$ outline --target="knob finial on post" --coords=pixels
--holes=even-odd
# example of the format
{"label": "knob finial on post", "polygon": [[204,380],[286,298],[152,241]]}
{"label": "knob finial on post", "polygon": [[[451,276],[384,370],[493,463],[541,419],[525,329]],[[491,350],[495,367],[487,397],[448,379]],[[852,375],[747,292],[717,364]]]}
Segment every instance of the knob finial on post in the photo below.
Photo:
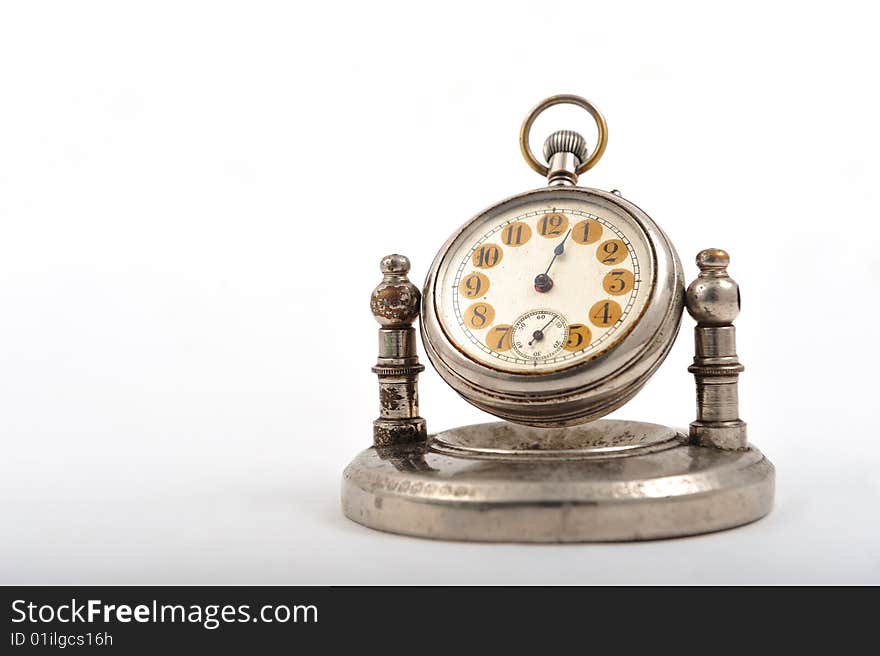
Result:
{"label": "knob finial on post", "polygon": [[695,329],[695,362],[687,369],[695,375],[697,390],[697,420],[690,425],[690,438],[693,443],[728,450],[744,450],[748,448],[746,425],[739,417],[738,402],[738,376],[744,369],[737,356],[734,321],[740,310],[740,296],[738,284],[728,275],[729,254],[720,249],[706,249],[697,254],[696,261],[701,273],[686,290],[686,309],[697,322]]}
{"label": "knob finial on post", "polygon": [[418,399],[418,375],[425,367],[418,362],[416,335],[412,324],[418,316],[421,297],[419,290],[407,277],[411,264],[406,256],[394,254],[383,257],[379,265],[384,279],[372,292],[370,306],[374,317],[381,326],[379,330],[379,351],[376,366],[371,370],[378,375],[380,390],[380,417],[374,421],[374,445],[379,446],[389,446],[423,441],[426,437],[426,422],[419,416]]}

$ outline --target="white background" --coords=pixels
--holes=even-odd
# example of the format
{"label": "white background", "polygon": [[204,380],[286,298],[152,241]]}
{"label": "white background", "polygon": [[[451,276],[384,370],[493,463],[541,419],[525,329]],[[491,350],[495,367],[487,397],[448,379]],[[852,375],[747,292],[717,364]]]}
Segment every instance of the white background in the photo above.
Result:
{"label": "white background", "polygon": [[[813,582],[880,583],[880,439],[877,422],[880,143],[876,19],[870,3],[579,2],[287,2],[5,3],[0,16],[0,582],[153,583],[576,583]],[[777,505],[770,517],[748,527],[709,536],[641,544],[548,546],[453,544],[384,535],[344,520],[339,507],[340,472],[357,451],[368,446],[377,405],[374,323],[367,305],[383,253],[405,252],[420,284],[439,245],[467,218],[502,197],[543,184],[517,153],[517,130],[526,110],[548,94],[584,94],[602,109],[611,127],[608,151],[582,184],[623,191],[671,235],[692,278],[694,253],[708,245],[727,248],[744,297],[739,329],[742,413],[753,440],[777,465]],[[667,362],[639,396],[614,415],[685,426],[693,416],[690,319]],[[421,377],[422,410],[432,430],[488,419],[449,390],[431,368]],[[592,136],[589,119],[560,108],[535,125],[536,143],[551,129],[570,126]]]}

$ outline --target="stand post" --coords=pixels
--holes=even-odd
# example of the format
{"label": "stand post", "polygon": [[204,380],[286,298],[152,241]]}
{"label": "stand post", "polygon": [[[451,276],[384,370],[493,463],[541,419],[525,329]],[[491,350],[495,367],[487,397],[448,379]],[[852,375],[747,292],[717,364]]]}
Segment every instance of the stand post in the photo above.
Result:
{"label": "stand post", "polygon": [[697,420],[690,424],[689,436],[692,443],[732,451],[742,451],[748,448],[746,423],[739,418],[738,399],[738,376],[744,369],[737,356],[734,321],[740,310],[739,286],[728,274],[729,255],[721,249],[705,249],[697,255],[696,262],[700,270],[699,276],[686,290],[686,304],[688,312],[698,322],[695,328],[695,361],[688,369],[695,377],[697,396]]}
{"label": "stand post", "polygon": [[380,323],[377,364],[371,369],[379,377],[380,397],[380,416],[373,423],[374,446],[389,446],[422,442],[427,436],[425,420],[419,416],[418,399],[418,375],[425,367],[418,362],[416,334],[412,324],[418,315],[421,297],[420,292],[406,277],[411,264],[404,255],[387,255],[379,262],[384,279],[373,291],[371,297],[371,309],[376,320]]}

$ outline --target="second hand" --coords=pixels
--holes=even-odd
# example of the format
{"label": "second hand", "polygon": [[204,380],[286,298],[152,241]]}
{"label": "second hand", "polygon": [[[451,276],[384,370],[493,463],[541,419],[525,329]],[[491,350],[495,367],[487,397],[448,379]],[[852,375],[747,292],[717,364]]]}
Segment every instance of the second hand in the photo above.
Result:
{"label": "second hand", "polygon": [[534,332],[532,340],[527,344],[530,346],[536,341],[541,341],[544,337],[543,331],[557,318],[554,316],[540,329]]}

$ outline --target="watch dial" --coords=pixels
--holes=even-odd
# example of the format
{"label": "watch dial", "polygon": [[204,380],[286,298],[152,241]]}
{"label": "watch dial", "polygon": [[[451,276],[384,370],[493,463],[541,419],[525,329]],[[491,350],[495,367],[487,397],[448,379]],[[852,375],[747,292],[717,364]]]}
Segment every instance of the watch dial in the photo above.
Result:
{"label": "watch dial", "polygon": [[471,223],[455,240],[443,260],[434,299],[442,327],[455,346],[473,360],[500,370],[522,373],[550,373],[596,357],[614,346],[638,323],[653,285],[653,263],[651,247],[640,225],[625,208],[602,197],[584,193],[584,199],[561,198],[549,203],[543,199],[514,199],[493,208]]}

